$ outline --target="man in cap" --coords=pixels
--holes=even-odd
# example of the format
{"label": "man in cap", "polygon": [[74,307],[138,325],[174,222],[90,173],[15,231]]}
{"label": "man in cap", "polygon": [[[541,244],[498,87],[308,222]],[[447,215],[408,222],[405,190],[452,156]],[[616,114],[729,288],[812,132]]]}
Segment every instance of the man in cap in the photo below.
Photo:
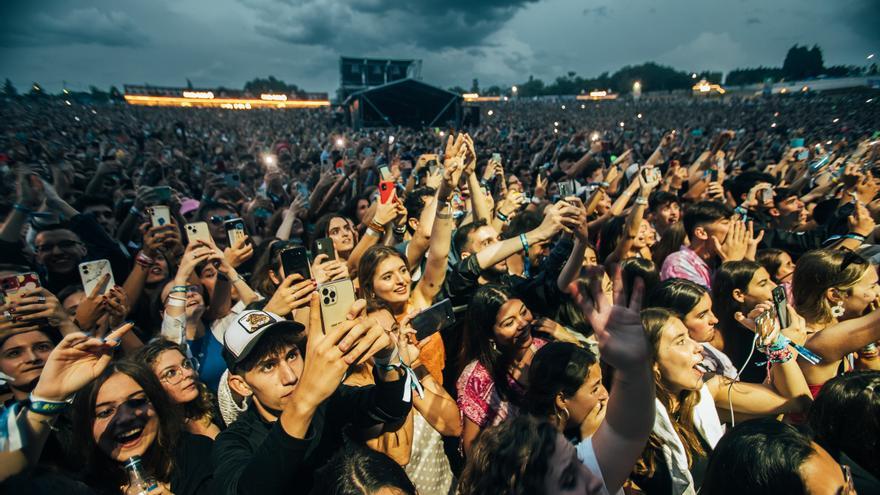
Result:
{"label": "man in cap", "polygon": [[[224,357],[229,368],[229,385],[232,390],[250,400],[252,404],[245,413],[217,437],[214,448],[215,482],[228,494],[251,494],[309,493],[313,484],[312,475],[344,444],[343,433],[347,425],[360,429],[404,420],[411,408],[408,374],[405,368],[401,368],[395,341],[374,319],[365,316],[365,301],[358,301],[350,308],[346,320],[331,328],[323,329],[318,294],[313,292],[310,309],[310,324],[307,330],[298,322],[278,319],[267,312],[250,310],[242,313],[226,332],[224,339]],[[373,360],[376,386],[351,387],[341,384],[349,366]]]}

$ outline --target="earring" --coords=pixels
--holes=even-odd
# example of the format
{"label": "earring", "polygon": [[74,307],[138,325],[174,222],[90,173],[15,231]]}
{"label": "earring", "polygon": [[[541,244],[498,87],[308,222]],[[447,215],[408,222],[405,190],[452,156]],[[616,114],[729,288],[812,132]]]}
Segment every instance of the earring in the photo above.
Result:
{"label": "earring", "polygon": [[831,313],[833,317],[838,318],[842,317],[844,315],[845,311],[842,301],[838,301],[836,305],[831,308]]}
{"label": "earring", "polygon": [[570,414],[567,408],[562,407],[561,411],[557,409],[555,413],[556,418],[560,427],[565,428],[570,417]]}
{"label": "earring", "polygon": [[490,346],[493,352],[498,352],[498,349],[494,340],[490,339]]}

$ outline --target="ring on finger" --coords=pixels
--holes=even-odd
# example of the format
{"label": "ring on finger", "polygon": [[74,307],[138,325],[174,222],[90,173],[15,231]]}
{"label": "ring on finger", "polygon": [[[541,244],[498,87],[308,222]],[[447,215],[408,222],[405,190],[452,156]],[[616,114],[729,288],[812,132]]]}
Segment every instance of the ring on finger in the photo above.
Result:
{"label": "ring on finger", "polygon": [[12,313],[9,311],[7,310],[3,312],[3,318],[8,321],[12,321],[13,319]]}

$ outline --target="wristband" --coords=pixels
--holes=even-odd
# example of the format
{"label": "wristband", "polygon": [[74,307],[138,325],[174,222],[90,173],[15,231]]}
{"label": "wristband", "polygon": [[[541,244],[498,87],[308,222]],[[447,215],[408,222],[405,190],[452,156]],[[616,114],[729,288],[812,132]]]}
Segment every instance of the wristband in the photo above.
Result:
{"label": "wristband", "polygon": [[366,235],[370,235],[376,237],[382,237],[384,233],[385,232],[378,232],[369,227],[367,227],[366,231]]}
{"label": "wristband", "polygon": [[371,220],[368,226],[368,228],[369,228],[377,232],[384,234],[385,230],[385,226],[380,224],[374,220]]}
{"label": "wristband", "polygon": [[505,222],[505,223],[509,221],[509,217],[503,214],[500,211],[496,213],[496,217],[503,222]]}
{"label": "wristband", "polygon": [[640,196],[635,199],[635,203],[641,205],[648,205],[648,199],[641,196]]}
{"label": "wristband", "polygon": [[489,186],[489,185],[488,181],[484,178],[482,179],[480,179],[479,184],[484,187],[488,188]]}
{"label": "wristband", "polygon": [[782,334],[780,332],[773,343],[766,346],[758,346],[757,349],[768,357],[767,361],[755,364],[762,365],[773,363],[781,364],[790,361],[794,354],[789,350],[787,346],[790,340]]}
{"label": "wristband", "polygon": [[524,233],[519,235],[520,242],[522,243],[524,254],[524,272],[523,274],[527,279],[530,275],[530,271],[531,263],[528,255],[529,247],[526,235]]}
{"label": "wristband", "polygon": [[168,297],[166,301],[166,306],[171,307],[185,307],[186,305],[186,300],[172,297]]}
{"label": "wristband", "polygon": [[31,393],[28,398],[27,407],[30,411],[38,414],[50,416],[58,415],[68,409],[71,404],[67,401],[55,401],[42,398]]}
{"label": "wristband", "polygon": [[155,264],[155,260],[142,252],[139,252],[135,258],[135,262],[139,265],[146,267],[150,267]]}
{"label": "wristband", "polygon": [[186,294],[188,291],[188,287],[186,286],[173,286],[171,289],[170,293],[182,293]]}
{"label": "wristband", "polygon": [[233,284],[239,282],[246,282],[246,279],[241,274],[237,274],[237,276],[232,280]]}

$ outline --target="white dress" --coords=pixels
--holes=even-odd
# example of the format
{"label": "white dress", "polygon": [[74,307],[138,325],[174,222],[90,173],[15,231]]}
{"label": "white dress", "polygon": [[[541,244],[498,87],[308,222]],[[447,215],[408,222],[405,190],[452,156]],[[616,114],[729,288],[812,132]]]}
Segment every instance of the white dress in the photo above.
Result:
{"label": "white dress", "polygon": [[404,467],[405,471],[417,489],[420,495],[449,495],[454,494],[455,482],[445,451],[442,437],[418,412],[413,410],[413,441],[409,463]]}

